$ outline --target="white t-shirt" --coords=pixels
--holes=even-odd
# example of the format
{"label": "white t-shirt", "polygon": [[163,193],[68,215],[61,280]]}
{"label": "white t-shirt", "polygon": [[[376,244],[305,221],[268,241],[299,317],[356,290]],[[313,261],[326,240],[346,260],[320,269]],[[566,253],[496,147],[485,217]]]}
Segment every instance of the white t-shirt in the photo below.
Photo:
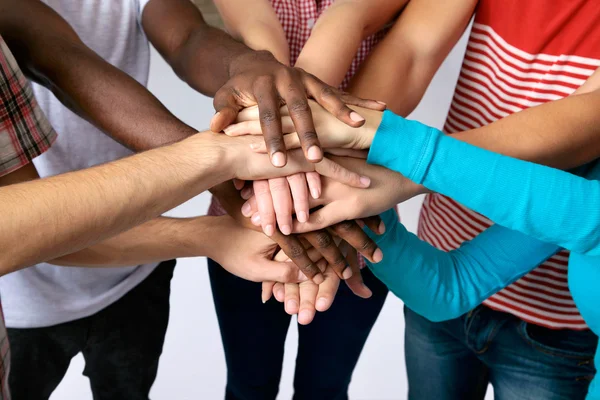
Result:
{"label": "white t-shirt", "polygon": [[[10,274],[0,279],[0,292],[7,326],[14,328],[28,328],[49,326],[89,316],[115,302],[143,280],[156,268],[156,264],[117,268],[71,268],[41,264]],[[127,73],[143,85],[147,84],[150,59],[149,45],[140,25],[142,9],[149,0],[43,0],[70,23],[83,42],[108,62]],[[34,84],[35,95],[51,123],[59,134],[58,140],[49,151],[35,160],[35,165],[42,177],[84,168],[130,155],[130,151],[73,113],[61,104],[49,90]]]}

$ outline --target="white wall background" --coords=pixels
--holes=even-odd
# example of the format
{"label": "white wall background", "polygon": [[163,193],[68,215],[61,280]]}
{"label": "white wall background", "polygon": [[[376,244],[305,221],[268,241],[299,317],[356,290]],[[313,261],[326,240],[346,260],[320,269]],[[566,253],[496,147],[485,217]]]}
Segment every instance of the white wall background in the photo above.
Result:
{"label": "white wall background", "polygon": [[[151,394],[154,400],[217,400],[223,398],[226,370],[217,321],[213,306],[205,258],[179,260],[172,283],[171,317],[157,379]],[[407,384],[403,358],[404,326],[401,301],[390,294],[383,310],[371,334],[355,371],[350,389],[350,397],[355,400],[400,400],[406,398]],[[153,51],[150,75],[150,89],[176,115],[184,121],[200,130],[205,129],[213,112],[211,100],[199,94],[180,81],[161,58]],[[411,117],[436,127],[442,126],[448,109],[466,43],[464,36],[435,77],[423,100]],[[50,400],[92,400],[88,379],[81,374],[84,366],[82,356],[74,358],[66,377]],[[279,399],[292,399],[293,370],[296,356],[297,330],[295,324],[291,324],[287,342]],[[205,214],[209,203],[209,194],[202,194],[172,211],[171,215],[185,217]],[[414,199],[401,205],[403,221],[411,231],[415,231],[421,199]]]}

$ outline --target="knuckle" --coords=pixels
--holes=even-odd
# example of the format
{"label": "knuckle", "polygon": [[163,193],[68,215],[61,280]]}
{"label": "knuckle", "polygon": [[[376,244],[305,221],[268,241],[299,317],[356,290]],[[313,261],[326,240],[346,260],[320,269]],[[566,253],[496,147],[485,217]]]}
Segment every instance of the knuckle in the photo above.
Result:
{"label": "knuckle", "polygon": [[277,120],[277,116],[274,110],[268,109],[267,110],[263,110],[263,111],[260,116],[260,119],[262,123],[268,126],[276,122]]}
{"label": "knuckle", "polygon": [[253,188],[253,189],[255,196],[261,196],[269,193],[270,192],[269,187],[268,185],[262,185],[264,184],[257,185],[255,184]]}
{"label": "knuckle", "polygon": [[288,248],[286,252],[289,258],[294,260],[298,260],[300,258],[304,256],[305,252],[304,248],[298,243],[292,243],[288,245]]}
{"label": "knuckle", "polygon": [[337,267],[340,269],[346,266],[347,264],[346,260],[341,253],[338,253],[334,256],[333,261],[333,265]]}
{"label": "knuckle", "polygon": [[326,221],[324,216],[318,213],[314,214],[311,218],[312,218],[317,226],[321,226],[321,225],[325,224]]}
{"label": "knuckle", "polygon": [[288,107],[291,113],[300,114],[306,114],[310,111],[310,107],[308,103],[305,99],[296,99],[289,104]]}
{"label": "knuckle", "polygon": [[288,182],[292,183],[301,182],[303,181],[304,177],[304,173],[297,173],[287,177]]}
{"label": "knuckle", "polygon": [[341,234],[346,234],[354,231],[357,226],[354,221],[343,221],[335,225],[335,230]]}
{"label": "knuckle", "polygon": [[374,252],[377,246],[376,245],[373,241],[367,238],[365,238],[362,243],[360,247],[361,247],[360,250],[366,252]]}
{"label": "knuckle", "polygon": [[315,131],[310,130],[300,133],[297,134],[300,136],[301,136],[301,140],[305,142],[315,140],[317,139],[317,135]]}
{"label": "knuckle", "polygon": [[269,185],[271,192],[277,191],[278,192],[283,191],[287,191],[288,187],[287,182],[284,177],[283,179],[270,180]]}
{"label": "knuckle", "polygon": [[308,276],[306,277],[311,277],[316,274],[317,268],[315,264],[313,262],[309,261],[308,263],[304,264],[304,265],[301,269],[304,274]]}
{"label": "knuckle", "polygon": [[315,240],[317,244],[317,247],[321,249],[329,247],[333,244],[333,240],[330,234],[325,231],[319,231],[319,232],[315,234]]}
{"label": "knuckle", "polygon": [[329,86],[326,85],[321,88],[321,96],[324,98],[329,98],[334,97],[336,96],[336,92],[335,89],[330,86]]}

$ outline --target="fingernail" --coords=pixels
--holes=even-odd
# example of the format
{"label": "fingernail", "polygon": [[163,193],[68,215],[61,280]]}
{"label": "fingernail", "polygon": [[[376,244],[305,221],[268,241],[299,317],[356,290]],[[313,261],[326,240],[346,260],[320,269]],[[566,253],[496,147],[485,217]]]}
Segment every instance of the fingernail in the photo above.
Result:
{"label": "fingernail", "polygon": [[361,220],[356,220],[356,223],[360,226],[358,227],[363,228],[365,227],[365,223]]}
{"label": "fingernail", "polygon": [[264,232],[267,236],[271,237],[274,233],[274,229],[273,225],[269,224],[265,226],[265,228]]}
{"label": "fingernail", "polygon": [[261,218],[259,213],[255,213],[251,218],[251,222],[255,225],[260,225]]}
{"label": "fingernail", "polygon": [[311,195],[314,199],[318,199],[320,196],[320,192],[317,188],[313,188],[312,190],[311,188]]}
{"label": "fingernail", "polygon": [[383,221],[381,221],[378,227],[378,233],[381,234],[385,233],[386,229],[385,224]]}
{"label": "fingernail", "polygon": [[311,146],[308,150],[307,154],[309,160],[318,161],[322,159],[323,155],[322,151],[319,147],[315,145],[316,146]]}
{"label": "fingernail", "polygon": [[315,284],[319,285],[323,283],[325,279],[324,280],[324,276],[320,273],[316,275],[315,275],[312,280]]}
{"label": "fingernail", "polygon": [[260,148],[260,144],[258,143],[252,143],[251,142],[250,147],[252,150],[256,150]]}
{"label": "fingernail", "polygon": [[283,153],[281,152],[275,152],[272,156],[272,164],[277,167],[283,167],[285,164],[285,157]]}
{"label": "fingernail", "polygon": [[372,295],[372,291],[365,285],[363,285],[364,288],[366,292],[365,297],[366,298],[370,298]]}
{"label": "fingernail", "polygon": [[[293,312],[297,309],[298,305],[296,301],[294,300],[288,300],[286,304],[286,309],[290,311],[291,312]],[[292,311],[293,309],[294,311]]]}
{"label": "fingernail", "polygon": [[382,105],[386,106],[388,105],[384,102],[380,101],[375,101],[378,103]]}
{"label": "fingernail", "polygon": [[252,193],[252,188],[248,187],[245,187],[240,193],[241,197],[245,200],[247,200],[251,197]]}
{"label": "fingernail", "polygon": [[306,212],[302,211],[301,210],[298,214],[297,212],[297,219],[300,223],[304,223],[308,221],[308,217]]}
{"label": "fingernail", "polygon": [[350,114],[351,121],[352,120],[356,122],[362,122],[366,120],[363,117],[357,113],[353,111]]}
{"label": "fingernail", "polygon": [[299,313],[298,318],[299,323],[303,324],[307,324],[309,322],[311,315],[311,313],[307,310],[303,310]]}
{"label": "fingernail", "polygon": [[251,215],[251,207],[249,203],[250,202],[246,202],[242,207],[241,212],[242,210],[242,214],[246,217],[250,217]]}
{"label": "fingernail", "polygon": [[227,127],[223,129],[223,132],[228,135],[230,135],[233,131],[234,130],[230,127]]}
{"label": "fingernail", "polygon": [[370,178],[363,176],[361,176],[359,182],[360,180],[361,185],[366,188],[370,186],[371,182]]}
{"label": "fingernail", "polygon": [[269,300],[270,296],[268,293],[264,293],[264,291],[261,295],[261,299],[263,304],[264,304]]}
{"label": "fingernail", "polygon": [[373,254],[373,260],[376,264],[377,263],[381,262],[383,258],[383,254],[381,250],[381,249],[377,248]]}
{"label": "fingernail", "polygon": [[346,280],[350,278],[353,274],[352,269],[348,266],[343,270],[342,275],[343,279]]}
{"label": "fingernail", "polygon": [[321,311],[325,309],[328,306],[329,302],[327,299],[322,297],[317,300],[316,305],[317,310]]}
{"label": "fingernail", "polygon": [[291,226],[289,225],[282,225],[280,229],[283,234],[286,235],[286,236],[291,234]]}

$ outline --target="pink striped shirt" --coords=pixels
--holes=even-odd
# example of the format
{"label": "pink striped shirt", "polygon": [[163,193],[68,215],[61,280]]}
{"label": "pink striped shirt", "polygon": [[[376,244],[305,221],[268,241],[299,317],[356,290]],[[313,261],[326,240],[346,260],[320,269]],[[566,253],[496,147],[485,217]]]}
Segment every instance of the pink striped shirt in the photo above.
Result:
{"label": "pink striped shirt", "polygon": [[[479,4],[456,89],[444,129],[449,134],[481,127],[521,110],[568,96],[580,86],[600,65],[600,2],[589,0],[532,0],[525,2],[518,0],[482,0]],[[512,314],[528,322],[551,328],[581,330],[587,327],[572,299],[568,286],[567,275],[568,252],[562,251],[532,272],[487,300],[485,306]],[[446,251],[456,248],[491,225],[489,220],[442,195],[434,194],[426,197],[419,224],[419,237]]]}

